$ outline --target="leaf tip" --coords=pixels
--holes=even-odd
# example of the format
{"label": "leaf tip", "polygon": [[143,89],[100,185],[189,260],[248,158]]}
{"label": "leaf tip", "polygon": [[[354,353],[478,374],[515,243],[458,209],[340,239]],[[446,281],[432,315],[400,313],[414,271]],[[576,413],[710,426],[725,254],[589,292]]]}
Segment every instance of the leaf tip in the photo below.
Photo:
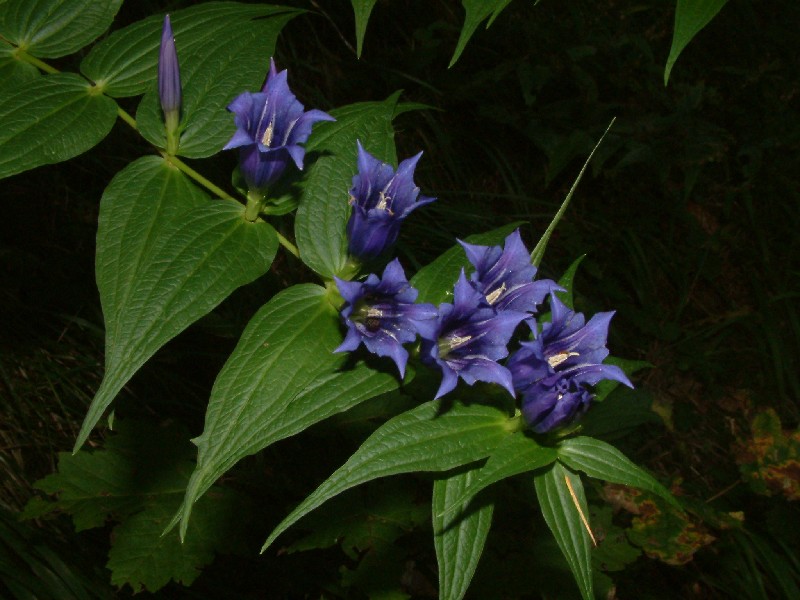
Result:
{"label": "leaf tip", "polygon": [[74,445],[72,451],[73,456],[77,454],[81,449],[87,438],[88,438],[89,432],[84,424],[81,429],[77,437]]}
{"label": "leaf tip", "polygon": [[263,554],[269,547],[274,539],[274,535],[271,535],[264,543],[259,551],[259,554]]}
{"label": "leaf tip", "polygon": [[[181,520],[183,511],[182,506],[173,517],[161,534],[160,537],[162,538],[169,534]],[[184,541],[183,536],[181,536],[180,542],[183,543]]]}
{"label": "leaf tip", "polygon": [[668,61],[665,67],[664,76],[664,83],[665,89],[668,85],[668,83],[673,65],[674,65],[674,61]]}

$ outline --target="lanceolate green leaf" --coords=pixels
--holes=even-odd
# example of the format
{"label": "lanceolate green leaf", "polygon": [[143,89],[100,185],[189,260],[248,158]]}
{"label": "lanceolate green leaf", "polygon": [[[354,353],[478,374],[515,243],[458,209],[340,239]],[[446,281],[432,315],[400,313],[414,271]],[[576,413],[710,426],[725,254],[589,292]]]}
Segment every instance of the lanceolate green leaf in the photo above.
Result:
{"label": "lanceolate green leaf", "polygon": [[439,599],[444,600],[460,600],[465,594],[479,561],[491,524],[494,504],[490,502],[477,506],[470,506],[469,500],[458,505],[461,510],[455,514],[443,516],[445,508],[455,503],[469,486],[476,476],[478,469],[471,469],[466,471],[448,475],[434,482],[432,503],[434,542],[437,559],[439,576]]}
{"label": "lanceolate green leaf", "polygon": [[444,471],[485,458],[509,433],[508,428],[509,420],[503,411],[491,406],[455,404],[447,408],[441,401],[430,401],[391,419],[372,434],[348,461],[312,493],[277,526],[264,544],[263,551],[284,531],[305,515],[336,495],[359,484],[381,477],[414,471]]}
{"label": "lanceolate green leaf", "polygon": [[[552,532],[572,571],[584,600],[593,600],[594,596],[591,566],[591,544],[590,537],[580,513],[588,519],[589,514],[580,477],[557,462],[547,471],[536,474],[534,478],[536,493],[544,518]],[[576,499],[581,510],[576,506]]]}
{"label": "lanceolate green leaf", "polygon": [[350,0],[354,10],[357,50],[357,57],[360,58],[363,46],[363,41],[370,15],[377,0]]}
{"label": "lanceolate green leaf", "polygon": [[[419,270],[410,281],[411,285],[419,291],[418,302],[426,302],[438,304],[452,299],[453,286],[458,278],[461,268],[465,268],[468,274],[472,268],[462,247],[456,244],[429,264]],[[503,244],[504,238],[518,227],[520,223],[512,223],[486,233],[468,236],[464,241],[474,244],[491,245]]]}
{"label": "lanceolate green leaf", "polygon": [[99,143],[110,131],[116,119],[117,105],[113,100],[102,95],[82,78],[77,75],[64,73],[45,76],[0,88],[0,179],[41,165],[57,163],[81,154]]}
{"label": "lanceolate green leaf", "polygon": [[278,294],[254,316],[243,333],[239,343],[220,373],[214,385],[206,415],[204,432],[195,442],[198,447],[198,462],[187,489],[183,507],[181,530],[185,532],[193,503],[222,475],[241,459],[369,398],[396,388],[399,382],[393,374],[370,369],[360,362],[350,366],[347,354],[332,352],[343,341],[338,314],[328,301],[324,289],[317,285],[305,284],[292,287]]}
{"label": "lanceolate green leaf", "polygon": [[592,477],[619,484],[627,485],[649,491],[663,498],[680,509],[680,505],[668,490],[650,475],[623,455],[620,451],[609,444],[593,438],[583,436],[566,440],[559,445],[558,452],[559,460],[572,469],[582,471]]}
{"label": "lanceolate green leaf", "polygon": [[487,25],[487,29],[500,13],[512,0],[461,0],[466,12],[465,21],[453,56],[448,67],[452,67],[458,60],[470,39],[478,27],[487,17],[491,17]]}
{"label": "lanceolate green leaf", "polygon": [[123,0],[8,0],[3,6],[0,12],[0,33],[3,37],[30,54],[42,58],[56,58],[75,52],[91,42],[103,33],[111,24]]}
{"label": "lanceolate green leaf", "polygon": [[665,68],[664,77],[664,84],[667,85],[673,65],[683,50],[702,28],[708,24],[727,2],[727,0],[677,0],[673,37],[670,51]]}
{"label": "lanceolate green leaf", "polygon": [[479,469],[475,470],[467,485],[463,486],[462,495],[453,498],[453,502],[445,508],[448,515],[452,515],[454,510],[487,487],[500,480],[547,466],[554,462],[558,455],[554,448],[546,446],[541,446],[532,439],[520,431],[503,440],[491,453],[485,465]]}
{"label": "lanceolate green leaf", "polygon": [[532,263],[537,267],[540,265],[550,238],[558,223],[564,215],[569,204],[594,154],[613,125],[616,119],[614,118],[589,155],[559,209],[537,244],[531,254]]}
{"label": "lanceolate green leaf", "polygon": [[[244,61],[236,67],[249,72],[257,66],[262,67],[261,83],[266,75],[265,65],[273,51],[276,37],[285,22],[300,11],[280,6],[239,4],[235,2],[208,2],[170,14],[182,71],[194,63],[193,57],[199,53],[204,55],[206,47],[214,47],[223,55],[233,55],[229,42],[238,48],[239,38],[252,39],[254,46],[264,51],[264,55],[258,57],[258,66]],[[104,93],[114,97],[134,96],[146,92],[155,84],[163,15],[155,15],[117,31],[95,46],[81,64],[81,72],[103,89]],[[264,39],[254,40],[255,33],[265,35]]]}
{"label": "lanceolate green leaf", "polygon": [[[235,97],[245,91],[257,91],[261,89],[269,69],[269,58],[273,54],[277,37],[284,25],[299,13],[295,11],[272,14],[266,18],[248,20],[235,13],[227,18],[216,22],[215,34],[201,46],[188,51],[183,50],[180,22],[176,18],[173,23],[180,64],[183,95],[181,114],[179,155],[194,158],[207,157],[219,152],[236,130],[233,115],[225,109]],[[139,131],[149,141],[162,149],[166,144],[163,117],[155,84],[142,99],[136,114]],[[252,7],[248,7],[246,15],[252,14]]]}
{"label": "lanceolate green leaf", "polygon": [[566,292],[556,292],[559,297],[569,309],[574,309],[574,280],[578,267],[585,257],[585,254],[580,256],[571,264],[567,270],[558,281],[558,284],[566,290]]}
{"label": "lanceolate green leaf", "polygon": [[380,160],[397,163],[393,139],[392,121],[400,92],[381,102],[367,102],[350,105],[331,111],[337,122],[318,123],[306,147],[309,166],[295,222],[295,234],[301,257],[306,264],[324,277],[331,277],[341,272],[347,261],[346,226],[351,210],[348,193],[357,170],[357,139],[365,149]]}
{"label": "lanceolate green leaf", "polygon": [[265,222],[249,223],[243,217],[244,207],[232,201],[211,201],[178,171],[159,158],[144,158],[132,164],[115,177],[101,200],[98,234],[97,276],[106,325],[106,372],[81,429],[76,444],[78,449],[118,392],[140,367],[163,345],[195,321],[209,312],[238,287],[250,282],[267,271],[277,250],[277,239],[274,230]]}

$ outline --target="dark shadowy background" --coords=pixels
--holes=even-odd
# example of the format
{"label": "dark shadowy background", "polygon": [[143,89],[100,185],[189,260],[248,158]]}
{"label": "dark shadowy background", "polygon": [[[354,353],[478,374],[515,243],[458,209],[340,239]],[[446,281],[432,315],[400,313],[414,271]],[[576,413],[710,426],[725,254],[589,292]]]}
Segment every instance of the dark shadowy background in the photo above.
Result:
{"label": "dark shadowy background", "polygon": [[[442,0],[378,1],[367,31],[362,59],[355,59],[352,9],[346,1],[295,2],[311,11],[288,24],[278,43],[276,62],[290,70],[290,85],[304,105],[327,109],[356,101],[379,100],[402,88],[404,100],[425,103],[432,109],[401,114],[395,125],[400,158],[425,150],[415,178],[424,193],[440,199],[408,220],[398,251],[409,270],[425,264],[464,236],[518,220],[527,243],[534,244],[561,202],[589,152],[614,116],[616,120],[548,248],[541,274],[556,278],[578,255],[587,254],[576,279],[576,308],[587,313],[616,309],[609,345],[613,354],[653,364],[636,378],[637,392],[606,407],[605,417],[621,427],[613,442],[671,486],[690,507],[688,521],[627,536],[647,553],[611,574],[619,598],[782,598],[800,570],[798,433],[800,316],[798,312],[800,151],[799,4],[788,0],[766,3],[732,0],[683,52],[665,89],[662,71],[672,38],[673,2],[513,2],[487,31],[480,27],[456,66],[447,68],[464,17],[459,3]],[[98,200],[111,177],[134,157],[152,150],[120,124],[95,150],[61,165],[41,168],[4,180],[0,228],[0,503],[4,515],[18,511],[32,495],[31,483],[56,469],[56,452],[68,450],[102,374],[103,323],[92,271]],[[266,279],[244,289],[157,354],[125,390],[118,411],[139,418],[181,420],[197,435],[212,381],[250,315],[274,293],[293,264],[279,261]],[[167,597],[330,597],[371,595],[367,583],[341,587],[340,572],[358,562],[335,549],[290,555],[275,563],[256,556],[219,558],[191,589],[172,584],[158,594]],[[511,508],[499,516],[471,593],[473,598],[563,597],[529,572],[553,549],[526,537],[532,512],[522,482],[501,492]],[[65,553],[101,587],[109,534],[106,528],[75,535],[65,519],[23,524],[23,534]],[[299,498],[341,461],[344,451],[319,460],[326,433],[281,445],[272,468],[306,469],[307,479],[286,483]],[[430,596],[436,581],[429,525],[419,525],[402,537],[403,590],[415,597]],[[615,527],[629,532],[637,528],[628,497],[598,487],[595,506],[615,506]],[[191,2],[127,2],[114,27]],[[216,182],[227,184],[235,157],[194,164]],[[750,425],[759,413],[778,423],[768,434]],[[75,69],[80,55],[58,66]],[[270,500],[278,515],[287,501]],[[665,541],[654,549],[647,536]]]}

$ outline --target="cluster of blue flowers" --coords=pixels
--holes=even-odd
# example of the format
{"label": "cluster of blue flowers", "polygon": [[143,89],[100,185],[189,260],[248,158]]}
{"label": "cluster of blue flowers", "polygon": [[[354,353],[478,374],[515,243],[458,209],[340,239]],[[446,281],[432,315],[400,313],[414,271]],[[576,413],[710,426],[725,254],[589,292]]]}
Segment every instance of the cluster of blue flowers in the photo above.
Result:
{"label": "cluster of blue flowers", "polygon": [[[388,263],[380,277],[371,273],[362,281],[335,280],[345,304],[340,314],[347,327],[346,337],[336,352],[355,351],[362,343],[370,353],[393,359],[402,378],[410,355],[405,346],[421,338],[419,353],[423,363],[441,371],[442,377],[436,399],[452,391],[460,379],[472,386],[477,381],[499,384],[513,396],[521,396],[521,411],[531,430],[541,434],[567,426],[587,410],[592,400],[591,385],[606,379],[632,385],[620,367],[602,364],[608,353],[606,342],[612,312],[598,313],[587,322],[582,314],[571,311],[556,294],[564,290],[551,280],[535,280],[537,270],[517,230],[507,237],[503,246],[482,246],[460,242],[473,269],[468,278],[463,268],[454,288],[452,302],[435,305],[415,302],[419,292],[410,286],[398,258]],[[272,59],[268,76],[261,92],[239,94],[227,108],[233,113],[236,131],[224,149],[239,148],[239,167],[251,193],[262,194],[293,164],[302,170],[306,143],[315,122],[335,120],[320,110],[306,111],[288,87],[287,70],[278,72]],[[349,254],[361,265],[386,256],[398,238],[400,226],[412,211],[436,199],[422,196],[414,181],[414,171],[422,153],[401,162],[396,170],[372,156],[357,142],[357,171],[348,194],[352,211],[347,227]],[[181,92],[177,55],[168,16],[164,22],[159,71],[159,93],[169,136],[175,138],[171,153],[176,149]],[[523,322],[529,327],[531,341],[522,341],[511,355],[508,346]],[[538,322],[537,315],[549,296],[550,321]]]}
{"label": "cluster of blue flowers", "polygon": [[[380,279],[372,273],[364,282],[335,280],[346,302],[342,315],[348,330],[345,341],[336,351],[353,351],[362,343],[372,353],[393,358],[403,376],[408,357],[404,344],[421,339],[420,355],[423,363],[441,370],[442,380],[436,396],[441,397],[455,388],[459,378],[471,386],[477,381],[499,384],[513,396],[521,395],[521,411],[530,428],[537,433],[545,433],[570,425],[589,408],[592,398],[590,386],[606,378],[633,387],[624,373],[618,366],[601,364],[608,355],[606,341],[612,312],[598,313],[587,322],[582,314],[569,310],[555,293],[564,290],[551,280],[534,280],[536,270],[519,235],[516,231],[506,238],[504,246],[480,246],[461,243],[474,270],[468,279],[463,269],[454,287],[453,303],[432,304],[413,304],[418,293],[409,284],[397,259],[391,262]],[[533,341],[523,341],[510,358],[508,346],[519,325],[524,322],[530,330]],[[551,320],[540,324],[535,317],[548,296],[550,300]]]}
{"label": "cluster of blue flowers", "polygon": [[[369,352],[392,358],[403,378],[409,355],[405,347],[419,336],[422,362],[441,371],[442,377],[436,399],[455,389],[459,379],[472,386],[476,381],[499,384],[513,396],[521,395],[521,411],[530,428],[539,434],[569,426],[589,408],[593,392],[587,387],[607,378],[633,387],[620,367],[601,364],[609,353],[605,345],[612,312],[599,313],[586,322],[583,315],[569,310],[555,294],[564,290],[551,280],[534,280],[537,270],[517,230],[507,237],[503,246],[482,246],[460,242],[474,270],[468,279],[463,268],[454,287],[452,303],[416,304],[417,290],[411,287],[397,258],[388,264],[380,278],[372,273],[363,281],[335,280],[345,304],[341,314],[347,329],[346,339],[335,351],[354,351],[363,343]],[[397,239],[401,223],[411,211],[435,199],[420,196],[412,175],[420,154],[401,163],[396,172],[358,146],[358,172],[353,179],[349,200],[353,210],[347,228],[350,254],[359,259],[374,259],[384,255]],[[509,358],[509,343],[522,322],[528,325],[533,339],[521,345]],[[546,299],[550,297],[551,321],[539,323],[535,317]]]}

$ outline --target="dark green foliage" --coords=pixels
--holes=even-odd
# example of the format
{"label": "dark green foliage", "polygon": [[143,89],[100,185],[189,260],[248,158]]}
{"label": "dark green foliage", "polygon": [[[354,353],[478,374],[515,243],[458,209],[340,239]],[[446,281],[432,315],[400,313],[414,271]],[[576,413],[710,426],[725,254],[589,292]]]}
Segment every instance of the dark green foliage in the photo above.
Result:
{"label": "dark green foliage", "polygon": [[70,514],[77,531],[103,526],[107,522],[115,522],[107,567],[111,572],[111,582],[120,587],[128,583],[135,592],[143,588],[154,592],[173,580],[189,586],[200,573],[200,569],[212,560],[216,551],[231,551],[240,547],[245,506],[237,494],[229,489],[212,489],[196,507],[191,529],[191,539],[182,544],[175,531],[162,537],[165,528],[180,505],[193,463],[193,451],[183,428],[174,425],[154,426],[146,422],[118,421],[102,450],[60,453],[57,472],[37,482],[35,487],[53,497],[49,502],[35,497],[21,514],[25,519],[42,518],[54,512]]}
{"label": "dark green foliage", "polygon": [[14,515],[2,509],[0,513],[0,593],[4,598],[25,600],[37,598],[43,600],[56,600],[60,598],[74,598],[78,600],[110,599],[114,597],[111,589],[105,580],[105,574],[96,566],[81,563],[77,554],[60,541],[47,540],[38,529],[19,522]]}

